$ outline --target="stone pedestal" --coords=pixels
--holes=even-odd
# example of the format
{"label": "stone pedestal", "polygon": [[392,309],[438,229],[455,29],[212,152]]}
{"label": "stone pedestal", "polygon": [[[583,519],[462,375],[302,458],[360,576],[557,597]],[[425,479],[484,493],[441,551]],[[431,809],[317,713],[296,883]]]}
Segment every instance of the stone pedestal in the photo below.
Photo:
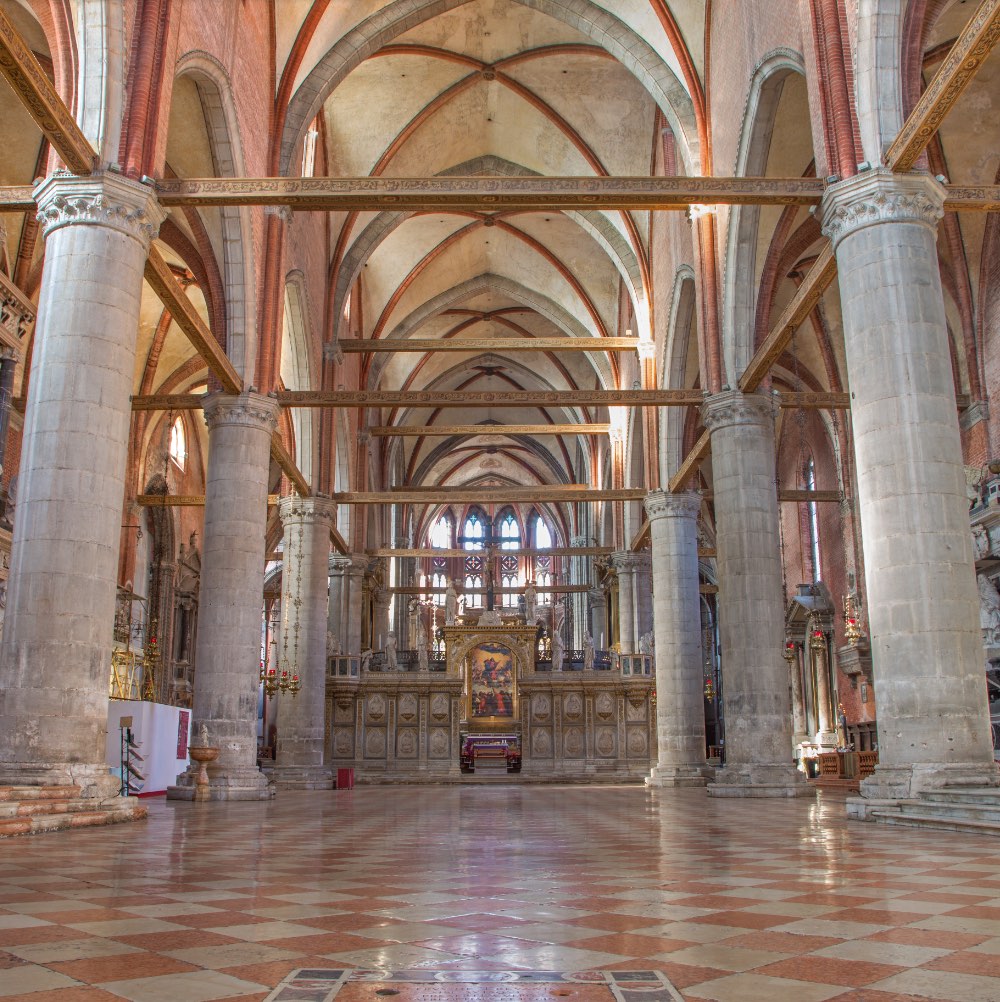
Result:
{"label": "stone pedestal", "polygon": [[46,248],[22,448],[3,643],[4,686],[0,691],[0,784],[79,784],[85,796],[104,797],[116,794],[119,782],[109,777],[105,759],[106,722],[121,517],[143,272],[148,249],[163,216],[151,188],[113,174],[83,177],[53,175],[35,190]]}
{"label": "stone pedestal", "polygon": [[[264,566],[263,541],[265,536],[270,439],[277,422],[277,401],[252,391],[238,396],[216,394],[206,400],[204,409],[209,435],[204,534],[197,645],[197,673],[193,711],[195,727],[206,726],[211,745],[220,748],[219,758],[209,767],[211,800],[254,800],[272,797],[273,789],[258,768],[256,730]],[[177,799],[191,799],[195,790],[190,774],[183,774],[167,796]]]}
{"label": "stone pedestal", "polygon": [[706,762],[697,527],[701,498],[695,493],[672,494],[658,489],[650,493],[644,504],[650,521],[653,577],[653,615],[656,655],[656,721],[658,761],[645,783],[656,787],[703,786],[714,772]]}
{"label": "stone pedestal", "polygon": [[904,798],[947,784],[994,785],[996,780],[983,669],[983,654],[961,445],[936,242],[936,226],[943,213],[944,187],[925,175],[896,175],[878,168],[831,186],[823,203],[823,227],[836,249],[843,313],[845,350],[852,400],[851,413],[880,740],[878,769],[862,783],[863,798]]}
{"label": "stone pedestal", "polygon": [[282,645],[278,656],[283,659],[286,652],[294,672],[298,674],[301,688],[298,694],[278,693],[277,756],[271,775],[279,789],[331,789],[333,777],[324,760],[325,725],[324,708],[326,672],[327,575],[331,528],[335,515],[335,507],[329,498],[291,496],[280,499],[279,511],[284,531],[282,589]]}
{"label": "stone pedestal", "polygon": [[707,399],[702,416],[712,438],[713,484],[717,525],[719,603],[726,737],[724,766],[708,789],[712,796],[755,797],[787,797],[813,794],[792,762],[791,712],[787,669],[783,661],[784,617],[777,493],[775,482],[774,418],[770,399],[726,390]]}

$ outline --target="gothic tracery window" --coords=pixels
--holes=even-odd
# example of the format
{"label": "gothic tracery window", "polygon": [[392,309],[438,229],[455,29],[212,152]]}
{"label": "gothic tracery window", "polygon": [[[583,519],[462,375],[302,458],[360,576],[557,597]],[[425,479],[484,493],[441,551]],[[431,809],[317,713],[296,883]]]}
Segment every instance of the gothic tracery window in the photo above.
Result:
{"label": "gothic tracery window", "polygon": [[182,418],[178,416],[173,423],[170,430],[168,452],[172,461],[183,471],[185,467],[186,453],[186,437]]}

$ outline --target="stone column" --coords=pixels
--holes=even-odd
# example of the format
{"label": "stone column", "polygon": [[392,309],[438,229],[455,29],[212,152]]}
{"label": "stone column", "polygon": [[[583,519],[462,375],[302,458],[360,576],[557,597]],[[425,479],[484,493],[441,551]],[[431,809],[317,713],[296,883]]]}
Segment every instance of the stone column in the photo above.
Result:
{"label": "stone column", "polygon": [[602,588],[594,588],[588,593],[590,609],[592,635],[596,649],[607,649],[609,641],[607,617],[607,596]]}
{"label": "stone column", "polygon": [[806,727],[806,717],[801,668],[797,644],[790,639],[785,642],[784,656],[789,668],[792,704],[793,748],[797,750],[799,745],[807,740]]}
{"label": "stone column", "polygon": [[2,473],[8,434],[13,392],[13,385],[18,356],[17,352],[13,349],[8,347],[0,347],[0,471]]}
{"label": "stone column", "polygon": [[347,653],[346,640],[346,620],[344,612],[344,607],[346,587],[346,569],[350,559],[342,556],[330,555],[328,563],[329,586],[328,631],[332,633],[336,639],[339,651]]}
{"label": "stone column", "polygon": [[[209,435],[203,551],[196,656],[197,670],[193,709],[194,734],[205,724],[210,745],[220,748],[219,758],[209,767],[210,800],[253,800],[270,798],[274,791],[257,766],[257,738],[256,733],[266,517],[271,436],[277,425],[278,405],[274,399],[251,391],[238,396],[217,393],[206,399],[204,409]],[[181,800],[193,796],[193,776],[184,773],[167,795]]]}
{"label": "stone column", "polygon": [[653,619],[656,653],[656,711],[658,762],[645,782],[649,787],[704,786],[713,771],[707,766],[704,709],[697,526],[701,500],[697,493],[671,494],[661,489],[648,494],[644,505],[650,521],[653,575]]}
{"label": "stone column", "polygon": [[619,551],[611,554],[611,561],[617,573],[618,587],[618,634],[621,654],[630,654],[636,652],[635,620],[634,603],[635,555],[626,551]]}
{"label": "stone column", "polygon": [[[364,587],[364,577],[369,561],[363,553],[349,557],[344,572],[344,617],[343,651],[356,656],[362,651],[362,626]],[[373,643],[378,641],[375,637]]]}
{"label": "stone column", "polygon": [[[584,649],[584,635],[589,631],[587,612],[587,592],[576,592],[571,595],[570,600],[573,615],[571,645],[575,649]],[[590,571],[591,557],[571,557],[570,570],[570,583],[574,585],[589,585],[591,580]],[[586,535],[571,536],[571,547],[576,548],[591,547],[596,545],[596,540]]]}
{"label": "stone column", "polygon": [[818,732],[815,738],[815,744],[828,749],[835,749],[837,745],[837,734],[833,723],[832,702],[829,668],[827,661],[827,637],[820,628],[814,626],[810,631],[809,647],[816,677],[817,721]]}
{"label": "stone column", "polygon": [[72,176],[59,174],[46,179],[35,191],[46,250],[20,464],[17,519],[14,527],[6,616],[0,660],[4,666],[4,685],[0,692],[0,784],[79,784],[85,797],[117,794],[119,782],[107,773],[105,741],[120,528],[143,272],[149,246],[163,217],[151,187],[113,175]]}
{"label": "stone column", "polygon": [[[327,574],[331,527],[335,516],[335,505],[323,495],[306,498],[293,495],[280,499],[279,511],[284,531],[282,589],[283,631],[288,640],[288,655],[293,670],[299,677],[301,688],[298,694],[278,693],[277,755],[272,777],[279,788],[304,789],[328,789],[332,787],[332,772],[324,763],[327,599]],[[284,643],[279,656],[284,656]]]}
{"label": "stone column", "polygon": [[759,797],[811,795],[813,791],[793,766],[788,676],[783,660],[784,616],[772,403],[766,397],[725,390],[708,398],[703,407],[703,421],[711,433],[717,534],[720,624],[725,725],[725,766],[708,789],[713,796]]}
{"label": "stone column", "polygon": [[863,798],[902,798],[951,783],[991,785],[997,784],[983,670],[984,661],[959,428],[936,243],[936,226],[943,213],[944,188],[931,178],[875,169],[830,186],[823,205],[823,228],[836,249],[843,315],[845,351],[852,401],[852,426],[880,740],[878,768],[862,785]]}
{"label": "stone column", "polygon": [[634,620],[633,635],[635,639],[635,649],[640,651],[642,637],[653,628],[654,609],[653,578],[649,552],[639,552],[634,554],[636,559],[633,577],[633,600]]}

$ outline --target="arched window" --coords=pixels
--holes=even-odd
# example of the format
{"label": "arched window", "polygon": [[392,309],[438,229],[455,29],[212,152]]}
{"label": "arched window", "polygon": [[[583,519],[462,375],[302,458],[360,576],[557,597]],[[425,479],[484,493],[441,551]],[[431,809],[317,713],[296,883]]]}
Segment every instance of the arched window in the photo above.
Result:
{"label": "arched window", "polygon": [[478,512],[471,512],[465,521],[463,547],[466,550],[482,550],[484,547],[484,540],[485,536],[484,523]]}
{"label": "arched window", "polygon": [[447,515],[441,515],[431,528],[430,535],[431,548],[442,549],[446,549],[451,547],[452,543],[452,525],[451,518]]}
{"label": "arched window", "polygon": [[501,546],[501,550],[511,550],[520,548],[520,529],[517,520],[512,512],[508,512],[501,522],[500,530]]}
{"label": "arched window", "polygon": [[547,525],[540,516],[536,516],[535,521],[535,547],[539,549],[547,549],[553,547],[553,542],[551,533]]}
{"label": "arched window", "polygon": [[[808,516],[809,540],[812,565],[812,577],[814,583],[821,580],[821,567],[820,538],[818,520],[818,506],[816,500],[807,501]],[[816,476],[814,459],[811,457],[807,460],[803,473],[806,490],[816,491]]]}
{"label": "arched window", "polygon": [[[445,573],[436,571],[432,574],[431,587],[435,589],[446,589],[448,582]],[[433,593],[433,601],[435,605],[444,607],[446,596],[444,591]]]}
{"label": "arched window", "polygon": [[182,472],[185,468],[186,454],[186,437],[182,418],[178,416],[171,427],[168,448],[170,457]]}

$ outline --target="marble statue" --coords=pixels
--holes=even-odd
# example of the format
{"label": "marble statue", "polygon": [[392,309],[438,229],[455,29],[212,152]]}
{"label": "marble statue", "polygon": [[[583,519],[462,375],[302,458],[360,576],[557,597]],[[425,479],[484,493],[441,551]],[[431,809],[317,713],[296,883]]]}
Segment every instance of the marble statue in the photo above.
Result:
{"label": "marble statue", "polygon": [[655,653],[655,640],[654,631],[651,630],[646,633],[641,635],[639,642],[639,652],[642,654],[651,655]]}
{"label": "marble statue", "polygon": [[551,637],[552,671],[558,671],[562,669],[564,658],[564,650],[562,637],[560,630],[554,630]]}
{"label": "marble statue", "polygon": [[327,629],[326,636],[326,654],[328,658],[339,653],[339,642],[335,634],[331,631]]}
{"label": "marble statue", "polygon": [[978,574],[977,578],[980,597],[980,623],[983,635],[983,642],[986,647],[1000,647],[1000,594],[992,581],[984,574]]}
{"label": "marble statue", "polygon": [[971,529],[974,553],[974,559],[979,560],[984,558],[990,553],[990,541],[987,531],[983,525],[973,525]]}
{"label": "marble statue", "polygon": [[458,596],[454,580],[455,579],[449,578],[445,598],[445,625],[450,626],[455,625],[457,616],[458,606]]}
{"label": "marble statue", "polygon": [[386,637],[385,644],[386,668],[390,671],[394,671],[398,669],[397,652],[397,641],[395,632],[390,631]]}
{"label": "marble statue", "polygon": [[588,631],[584,638],[584,670],[592,670],[594,666],[595,651],[593,637]]}
{"label": "marble statue", "polygon": [[525,587],[523,596],[524,600],[524,609],[525,621],[527,625],[532,625],[536,622],[538,617],[537,602],[537,593],[533,582],[529,580]]}

